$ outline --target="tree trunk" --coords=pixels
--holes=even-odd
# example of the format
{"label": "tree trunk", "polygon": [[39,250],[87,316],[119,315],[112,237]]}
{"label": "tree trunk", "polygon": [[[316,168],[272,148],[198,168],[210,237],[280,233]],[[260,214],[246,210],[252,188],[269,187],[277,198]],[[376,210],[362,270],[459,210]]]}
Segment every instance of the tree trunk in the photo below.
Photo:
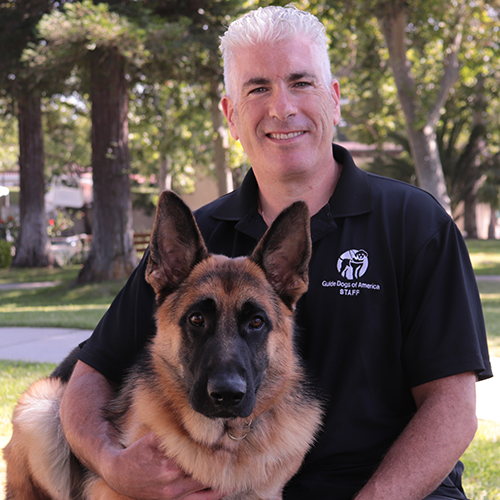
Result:
{"label": "tree trunk", "polygon": [[19,157],[20,179],[20,230],[16,244],[16,252],[12,265],[16,267],[45,267],[53,263],[47,229],[44,197],[45,193],[44,160],[41,104],[39,92],[30,89],[28,85],[23,85],[19,88],[18,97],[18,115],[20,152]]}
{"label": "tree trunk", "polygon": [[165,190],[171,190],[172,181],[172,177],[170,172],[171,170],[171,159],[170,155],[166,154],[162,162],[160,163],[158,183],[160,193]]}
{"label": "tree trunk", "polygon": [[407,123],[407,129],[412,157],[415,163],[416,174],[419,187],[432,194],[448,213],[451,213],[451,201],[448,194],[437,142],[435,129],[429,130],[417,130]]}
{"label": "tree trunk", "polygon": [[473,117],[471,134],[462,154],[459,160],[459,166],[464,173],[464,191],[462,195],[464,202],[464,220],[465,224],[464,228],[469,238],[477,238],[476,208],[478,201],[477,197],[479,190],[485,181],[484,172],[484,166],[482,161],[483,153],[486,148],[487,124],[485,118],[487,112],[486,101],[484,97],[484,77],[478,75],[476,84],[474,88],[475,97],[472,102]]}
{"label": "tree trunk", "polygon": [[125,60],[116,52],[97,49],[90,53],[91,61],[91,73],[92,130],[91,134],[94,201],[94,220],[91,249],[87,260],[78,278],[79,282],[110,280],[128,277],[136,265],[137,257],[133,244],[132,211],[129,178],[128,122],[127,118],[128,106],[128,90],[125,75]]}
{"label": "tree trunk", "polygon": [[471,239],[478,239],[477,227],[476,212],[477,202],[477,198],[476,193],[471,191],[467,195],[464,200],[464,230],[466,234],[466,238]]}
{"label": "tree trunk", "polygon": [[210,83],[211,116],[214,133],[213,143],[214,145],[214,158],[217,182],[219,196],[229,193],[233,190],[233,185],[231,171],[228,165],[227,157],[228,143],[228,134],[225,125],[225,119],[220,106],[220,102],[222,94],[222,83],[213,78]]}
{"label": "tree trunk", "polygon": [[391,6],[388,2],[378,13],[378,20],[388,48],[390,64],[396,85],[399,99],[404,115],[411,150],[420,187],[431,193],[449,213],[451,213],[450,202],[436,140],[436,127],[443,107],[450,90],[459,77],[458,54],[461,41],[461,25],[457,24],[456,35],[447,47],[442,76],[438,86],[438,90],[435,100],[429,109],[425,108],[422,100],[418,100],[415,83],[411,69],[411,64],[406,55],[406,2],[396,2]]}
{"label": "tree trunk", "polygon": [[496,212],[496,208],[492,205],[490,205],[490,220],[488,228],[488,239],[496,239],[496,229],[497,223]]}

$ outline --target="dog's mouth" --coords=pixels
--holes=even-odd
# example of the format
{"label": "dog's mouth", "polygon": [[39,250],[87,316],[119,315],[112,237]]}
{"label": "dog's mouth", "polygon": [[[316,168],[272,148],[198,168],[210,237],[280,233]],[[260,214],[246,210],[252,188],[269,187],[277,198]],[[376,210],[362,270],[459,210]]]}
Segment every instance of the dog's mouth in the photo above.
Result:
{"label": "dog's mouth", "polygon": [[202,414],[206,417],[212,419],[219,419],[232,420],[240,418],[245,419],[249,417],[253,412],[255,399],[253,398],[246,398],[237,405],[231,406],[215,405],[208,401],[201,404],[199,401],[191,401],[191,405],[194,410]]}

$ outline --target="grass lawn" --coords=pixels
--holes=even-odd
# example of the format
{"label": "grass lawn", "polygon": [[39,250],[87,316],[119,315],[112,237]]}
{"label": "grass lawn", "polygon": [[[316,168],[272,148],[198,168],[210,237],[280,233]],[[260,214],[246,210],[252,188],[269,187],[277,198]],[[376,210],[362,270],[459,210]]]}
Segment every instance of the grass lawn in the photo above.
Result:
{"label": "grass lawn", "polygon": [[478,284],[483,310],[488,338],[488,343],[491,356],[494,356],[500,357],[500,281],[491,282],[478,280]]}
{"label": "grass lawn", "polygon": [[[59,283],[56,287],[27,290],[0,290],[0,326],[62,326],[74,328],[93,329],[112,300],[123,285],[123,281],[101,283],[96,285],[74,286],[73,282],[77,275],[79,268],[75,266],[61,269],[0,270],[0,284],[40,281],[54,281]],[[469,497],[474,500],[500,500],[500,422],[480,421],[478,433],[462,459],[466,467],[464,486]],[[10,438],[11,430],[10,419],[15,402],[24,389],[33,381],[50,373],[55,365],[0,361],[0,448],[4,447]],[[500,356],[500,281],[478,281],[486,323],[491,355]],[[474,241],[467,241],[476,275],[500,275],[500,241]],[[5,476],[4,463],[0,457],[0,500],[4,499],[3,483]]]}
{"label": "grass lawn", "polygon": [[471,259],[476,275],[500,275],[500,240],[467,240],[466,242],[471,258]]}
{"label": "grass lawn", "polygon": [[[500,281],[483,281],[479,278],[478,283],[483,309],[488,337],[488,341],[491,355],[500,356]],[[480,278],[484,276],[500,276],[500,240],[467,240],[466,242],[470,253],[471,259],[476,275]]]}
{"label": "grass lawn", "polygon": [[72,266],[62,269],[16,269],[0,270],[0,284],[51,281],[58,283],[55,287],[45,288],[0,290],[0,326],[24,326],[61,327],[91,329],[95,327],[113,299],[122,287],[125,281],[123,280],[75,286],[74,282],[79,271],[79,266]]}
{"label": "grass lawn", "polygon": [[465,466],[464,479],[464,489],[466,493],[471,500],[500,500],[500,422],[480,421],[478,430],[473,441],[462,458]]}

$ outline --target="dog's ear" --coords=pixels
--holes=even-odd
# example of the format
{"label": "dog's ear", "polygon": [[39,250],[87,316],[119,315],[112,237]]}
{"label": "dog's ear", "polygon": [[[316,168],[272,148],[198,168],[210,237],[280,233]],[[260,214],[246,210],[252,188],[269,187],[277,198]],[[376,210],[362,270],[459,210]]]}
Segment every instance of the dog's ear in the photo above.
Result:
{"label": "dog's ear", "polygon": [[311,254],[310,219],[307,204],[302,201],[297,201],[281,212],[261,240],[252,254],[250,259],[262,267],[269,281],[281,298],[289,308],[293,309],[297,301],[307,289],[308,283],[308,267]]}
{"label": "dog's ear", "polygon": [[160,194],[154,226],[150,241],[150,254],[146,272],[146,279],[158,295],[165,295],[174,289],[188,276],[195,265],[209,255],[198,227],[191,211],[183,201],[173,191],[164,191]]}

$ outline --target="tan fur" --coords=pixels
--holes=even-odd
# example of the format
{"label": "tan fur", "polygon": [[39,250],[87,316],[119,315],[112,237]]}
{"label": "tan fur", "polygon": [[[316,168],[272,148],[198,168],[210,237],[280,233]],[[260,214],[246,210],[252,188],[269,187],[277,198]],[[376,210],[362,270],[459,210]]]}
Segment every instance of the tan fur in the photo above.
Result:
{"label": "tan fur", "polygon": [[[66,500],[70,498],[71,480],[69,475],[70,465],[70,449],[63,435],[59,418],[59,405],[65,385],[55,379],[45,379],[36,382],[22,395],[15,409],[12,420],[13,426],[13,437],[3,452],[7,465],[7,500],[29,500],[50,498],[56,500]],[[18,483],[23,493],[15,493]],[[31,480],[25,482],[24,475],[28,475]]]}
{"label": "tan fur", "polygon": [[[235,491],[226,500],[280,500],[283,487],[298,469],[320,426],[322,414],[320,404],[304,389],[304,376],[293,349],[293,307],[307,287],[307,268],[302,264],[288,262],[290,252],[285,241],[275,254],[259,246],[251,258],[230,259],[226,257],[208,255],[196,230],[192,228],[194,244],[182,252],[176,234],[175,223],[183,230],[189,223],[189,217],[174,198],[160,203],[152,244],[147,278],[158,293],[157,332],[150,349],[151,356],[147,364],[138,367],[109,411],[112,419],[120,427],[122,444],[127,447],[150,431],[158,437],[166,455],[174,459],[189,474],[206,486],[222,491]],[[224,349],[225,335],[229,346],[238,328],[236,311],[242,310],[245,304],[256,302],[263,304],[272,328],[265,343],[265,357],[268,361],[251,415],[247,418],[210,418],[194,410],[190,403],[185,366],[183,362],[182,318],[187,309],[208,296],[217,305],[217,317],[223,326],[219,334]],[[72,500],[68,446],[62,437],[57,409],[65,386],[57,380],[51,379],[35,383],[21,399],[14,413],[14,436],[5,451],[8,468],[8,486],[12,492],[9,500],[45,499]],[[128,500],[114,492],[99,478],[90,476],[85,484],[82,500]],[[296,207],[295,218],[289,216],[288,226],[278,226],[282,233],[292,232],[299,223],[308,230],[308,215],[306,209]],[[20,493],[32,483],[38,484],[38,492],[47,491],[47,497]],[[300,270],[288,273],[286,279],[274,270],[282,267]],[[163,295],[163,289],[174,282],[173,292]],[[307,263],[309,254],[306,247],[301,258]],[[173,212],[177,213],[174,222],[166,216]],[[173,262],[162,262],[173,254]],[[161,243],[168,238],[174,243]]]}

